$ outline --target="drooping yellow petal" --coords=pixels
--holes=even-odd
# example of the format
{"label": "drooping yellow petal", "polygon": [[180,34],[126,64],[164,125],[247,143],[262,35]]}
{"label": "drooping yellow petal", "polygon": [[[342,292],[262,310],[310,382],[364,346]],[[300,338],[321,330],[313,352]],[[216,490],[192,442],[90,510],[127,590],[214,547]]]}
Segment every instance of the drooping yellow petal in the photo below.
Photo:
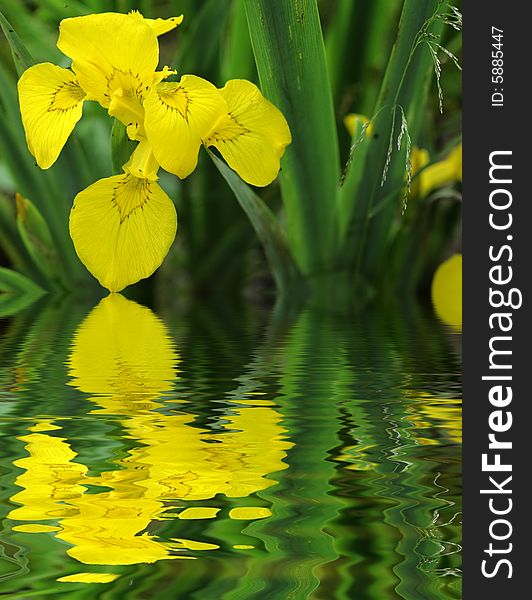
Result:
{"label": "drooping yellow petal", "polygon": [[144,21],[152,30],[156,36],[162,35],[174,29],[183,22],[184,16],[173,17],[166,19],[159,18],[155,19],[146,18],[137,10],[133,10],[128,13],[129,18]]}
{"label": "drooping yellow petal", "polygon": [[462,144],[458,144],[449,154],[445,159],[427,167],[420,175],[420,196],[425,197],[433,190],[458,181],[462,181]]}
{"label": "drooping yellow petal", "polygon": [[181,15],[177,17],[173,17],[166,19],[156,18],[158,19],[150,19],[146,18],[145,21],[156,35],[156,36],[160,36],[174,29],[183,22],[185,16]]}
{"label": "drooping yellow petal", "polygon": [[61,22],[58,48],[73,60],[73,69],[77,75],[81,86],[91,98],[97,100],[103,107],[112,109],[112,114],[128,125],[136,122],[140,123],[143,117],[142,102],[152,83],[159,59],[159,53],[157,36],[143,18],[134,18],[130,15],[115,13],[102,13],[66,19]]}
{"label": "drooping yellow petal", "polygon": [[455,328],[461,331],[462,325],[462,258],[461,254],[455,254],[441,264],[436,271],[433,279],[431,292],[433,305],[437,314],[441,320]]}
{"label": "drooping yellow petal", "polygon": [[125,174],[99,180],[76,196],[70,216],[70,232],[77,253],[82,262],[103,286],[114,292],[151,275],[161,264],[176,236],[177,220],[175,208],[171,200],[156,182]]}
{"label": "drooping yellow petal", "polygon": [[212,145],[218,149],[231,168],[235,170],[244,181],[256,186],[266,186],[274,180],[280,170],[280,160],[287,146],[291,141],[291,134],[287,123],[281,112],[265,98],[254,84],[245,80],[230,80],[221,91],[223,97],[226,101],[229,109],[228,114],[218,123],[205,141],[206,146]]}
{"label": "drooping yellow petal", "polygon": [[179,83],[168,82],[159,84],[145,99],[145,120],[144,124],[147,137],[153,149],[156,159],[163,168],[181,178],[185,178],[195,169],[202,140],[213,128],[215,124],[227,111],[227,106],[220,93],[213,84],[199,77],[191,75],[184,75]]}
{"label": "drooping yellow petal", "polygon": [[86,95],[79,85],[73,72],[49,63],[42,63],[31,67],[23,73],[18,83],[19,99],[22,119],[29,149],[41,168],[47,169],[55,162],[76,124],[82,116],[82,106]]}

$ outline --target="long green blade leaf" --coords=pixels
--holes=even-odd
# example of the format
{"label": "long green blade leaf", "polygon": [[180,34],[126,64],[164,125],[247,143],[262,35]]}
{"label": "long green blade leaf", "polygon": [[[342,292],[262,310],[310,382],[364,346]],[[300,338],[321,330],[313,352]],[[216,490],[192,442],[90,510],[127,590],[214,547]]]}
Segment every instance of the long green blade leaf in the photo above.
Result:
{"label": "long green blade leaf", "polygon": [[[420,110],[426,98],[432,63],[430,53],[422,44],[418,44],[418,36],[425,25],[440,6],[440,0],[405,0],[396,42],[390,58],[374,115],[363,177],[357,190],[345,254],[351,256],[357,271],[362,270],[367,278],[374,280],[387,265],[385,252],[390,248],[392,224],[401,214],[400,194],[397,194],[397,202],[389,202],[389,194],[402,187],[407,169],[408,140],[414,145],[424,111]],[[430,35],[436,35],[441,29],[441,23],[431,27]]]}
{"label": "long green blade leaf", "polygon": [[135,147],[135,143],[130,140],[127,134],[126,126],[116,119],[114,119],[111,135],[112,161],[114,174],[121,174],[123,165],[128,161]]}
{"label": "long green blade leaf", "polygon": [[15,66],[19,76],[28,68],[34,64],[35,62],[31,55],[22,43],[19,37],[3,14],[0,11],[0,26],[10,46]]}
{"label": "long green blade leaf", "polygon": [[288,240],[298,263],[305,274],[330,268],[337,244],[336,197],[340,172],[336,125],[327,71],[323,39],[316,0],[245,0],[248,24],[261,85],[265,95],[284,113],[291,129],[293,142],[287,149],[281,174],[281,184],[286,215]]}
{"label": "long green blade leaf", "polygon": [[60,282],[61,278],[61,270],[58,252],[46,221],[35,205],[29,200],[18,194],[16,195],[17,213],[17,226],[20,237],[28,253],[37,267],[51,284],[56,284]]}
{"label": "long green blade leaf", "polygon": [[6,268],[0,267],[0,292],[18,294],[31,294],[39,296],[46,292],[30,279],[16,272]]}

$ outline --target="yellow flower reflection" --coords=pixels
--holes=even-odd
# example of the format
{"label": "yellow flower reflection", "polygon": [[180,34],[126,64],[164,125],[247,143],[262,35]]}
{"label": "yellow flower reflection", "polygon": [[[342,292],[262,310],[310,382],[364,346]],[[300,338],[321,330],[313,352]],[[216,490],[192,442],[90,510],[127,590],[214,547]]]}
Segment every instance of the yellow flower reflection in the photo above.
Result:
{"label": "yellow flower reflection", "polygon": [[[219,493],[231,498],[244,498],[276,483],[267,475],[287,467],[283,461],[291,444],[284,439],[285,431],[280,424],[281,415],[268,405],[250,406],[237,404],[224,415],[216,432],[194,426],[195,416],[168,410],[162,395],[170,391],[178,376],[179,357],[163,323],[147,308],[113,294],[103,300],[84,321],[75,335],[69,365],[73,386],[89,394],[97,408],[91,412],[98,418],[108,415],[117,415],[125,432],[123,437],[134,442],[126,456],[115,461],[117,467],[95,476],[87,475],[87,468],[76,461],[76,453],[64,438],[42,432],[23,436],[29,456],[16,462],[24,471],[16,481],[24,489],[12,498],[22,506],[11,511],[10,518],[23,521],[55,521],[61,530],[55,535],[69,544],[68,554],[84,564],[115,565],[147,563],[170,558],[191,558],[190,551],[215,549],[216,545],[200,540],[190,540],[185,536],[164,540],[149,531],[151,523],[157,520],[226,518],[214,499]],[[233,509],[228,516],[238,520],[265,518],[270,514],[267,508],[249,506]],[[100,486],[104,490],[87,494],[88,486]]]}
{"label": "yellow flower reflection", "polygon": [[[462,444],[462,404],[460,399],[454,399],[439,397],[430,393],[421,391],[408,393],[412,400],[408,405],[408,414],[407,418],[412,424],[414,428],[414,437],[421,445],[437,445],[441,443],[440,438],[456,444]],[[438,438],[433,434],[438,431]]]}

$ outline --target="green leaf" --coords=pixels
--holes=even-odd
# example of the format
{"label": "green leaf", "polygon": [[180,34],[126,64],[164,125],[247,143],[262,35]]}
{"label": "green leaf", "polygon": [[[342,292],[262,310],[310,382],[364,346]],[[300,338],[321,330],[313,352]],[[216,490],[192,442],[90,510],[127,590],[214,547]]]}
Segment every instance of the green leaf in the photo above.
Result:
{"label": "green leaf", "polygon": [[[418,43],[420,33],[430,25],[430,35],[438,36],[441,31],[441,22],[433,18],[441,4],[440,0],[405,0],[395,44],[390,57],[372,122],[372,134],[369,138],[363,176],[357,189],[344,255],[352,257],[353,266],[357,273],[362,272],[368,280],[373,281],[380,277],[389,277],[387,255],[392,245],[395,225],[401,216],[401,192],[407,168],[406,142],[408,136],[415,145],[423,116],[423,107],[426,101],[432,69],[432,59],[429,51]],[[390,193],[396,193],[395,201],[390,201]],[[354,162],[350,168],[360,168]],[[402,130],[406,123],[408,134]]]}
{"label": "green leaf", "polygon": [[240,205],[248,217],[258,237],[262,244],[278,289],[281,295],[288,293],[298,295],[303,292],[304,286],[300,273],[288,246],[284,232],[275,216],[268,207],[236,173],[210,151],[208,152],[215,165],[234,193]]}
{"label": "green leaf", "polygon": [[0,247],[6,255],[15,268],[22,270],[27,266],[26,260],[27,254],[22,244],[17,230],[15,206],[13,201],[0,193]]}
{"label": "green leaf", "polygon": [[256,80],[256,72],[250,38],[247,23],[246,14],[242,2],[233,2],[230,13],[228,28],[223,51],[221,69],[221,77],[223,83],[231,79],[239,78],[251,80]]}
{"label": "green leaf", "polygon": [[61,277],[61,272],[58,254],[51,233],[45,220],[35,205],[29,200],[16,193],[17,215],[17,225],[20,236],[25,247],[35,264],[50,282],[58,282]]}
{"label": "green leaf", "polygon": [[15,294],[11,293],[0,293],[0,318],[11,316],[24,310],[39,299],[42,294],[36,294],[20,293]]}
{"label": "green leaf", "polygon": [[10,46],[15,66],[19,76],[28,68],[36,63],[28,51],[25,47],[5,16],[0,11],[0,26]]}
{"label": "green leaf", "polygon": [[135,142],[131,141],[127,135],[126,126],[115,118],[114,121],[111,134],[112,158],[114,174],[121,174],[123,165],[127,163],[135,147]]}
{"label": "green leaf", "polygon": [[44,294],[45,292],[41,287],[28,278],[12,270],[0,266],[0,292],[8,294],[29,294],[38,297]]}
{"label": "green leaf", "polygon": [[340,167],[336,123],[328,77],[323,39],[316,0],[244,0],[249,29],[262,90],[265,94],[284,114],[290,127],[293,140],[284,157],[280,179],[287,222],[287,236],[295,257],[304,274],[330,268],[337,246],[337,188],[340,175]]}

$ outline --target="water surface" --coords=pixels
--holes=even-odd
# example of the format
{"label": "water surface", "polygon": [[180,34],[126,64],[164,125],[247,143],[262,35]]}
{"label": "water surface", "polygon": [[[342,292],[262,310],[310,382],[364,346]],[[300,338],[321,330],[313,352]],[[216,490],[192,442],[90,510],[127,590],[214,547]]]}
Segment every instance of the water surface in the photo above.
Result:
{"label": "water surface", "polygon": [[461,421],[459,336],[437,321],[430,309],[413,306],[343,315],[308,309],[297,314],[281,310],[196,306],[190,311],[154,310],[114,294],[93,307],[64,302],[47,302],[0,323],[0,459],[2,530],[0,534],[0,591],[9,598],[56,597],[80,598],[287,599],[425,600],[460,599]]}

